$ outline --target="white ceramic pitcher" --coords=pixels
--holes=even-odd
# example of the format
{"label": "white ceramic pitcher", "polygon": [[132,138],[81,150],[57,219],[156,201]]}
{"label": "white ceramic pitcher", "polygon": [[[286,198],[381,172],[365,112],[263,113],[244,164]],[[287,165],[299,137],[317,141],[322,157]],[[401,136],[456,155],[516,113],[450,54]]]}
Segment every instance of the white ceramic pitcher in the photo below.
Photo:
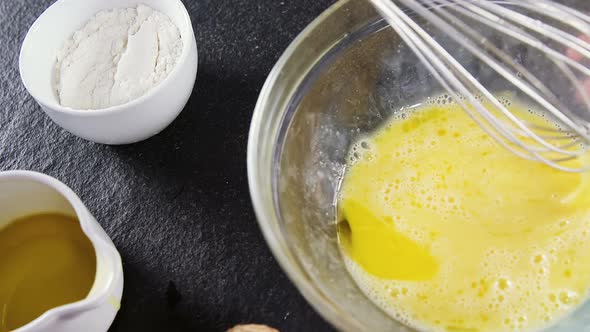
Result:
{"label": "white ceramic pitcher", "polygon": [[96,277],[88,296],[83,300],[54,308],[46,312],[31,322],[12,332],[103,332],[107,331],[119,309],[123,286],[123,273],[120,255],[110,239],[74,192],[63,183],[47,175],[29,171],[7,171],[0,173],[0,228],[17,218],[33,214],[54,212],[77,217],[84,232],[94,247],[96,255]]}

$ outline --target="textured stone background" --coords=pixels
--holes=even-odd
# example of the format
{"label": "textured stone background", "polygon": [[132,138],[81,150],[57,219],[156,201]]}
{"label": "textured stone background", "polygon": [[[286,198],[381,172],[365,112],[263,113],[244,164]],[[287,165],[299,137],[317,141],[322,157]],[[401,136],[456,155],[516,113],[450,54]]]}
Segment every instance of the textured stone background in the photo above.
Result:
{"label": "textured stone background", "polygon": [[77,138],[58,127],[44,114],[22,86],[18,71],[18,51],[28,28],[53,0],[0,0],[0,170],[27,169],[47,173],[66,183],[79,195],[118,247],[124,261],[125,285],[122,307],[110,331],[222,331],[239,322],[258,322],[272,325],[284,331],[330,331],[329,327],[301,297],[275,262],[258,229],[249,198],[245,163],[247,138],[251,115],[260,89],[272,66],[290,42],[304,27],[334,1],[326,0],[184,0],[191,15],[199,49],[199,66],[196,87],[188,104],[177,120],[160,135],[140,143],[121,147],[99,145]]}

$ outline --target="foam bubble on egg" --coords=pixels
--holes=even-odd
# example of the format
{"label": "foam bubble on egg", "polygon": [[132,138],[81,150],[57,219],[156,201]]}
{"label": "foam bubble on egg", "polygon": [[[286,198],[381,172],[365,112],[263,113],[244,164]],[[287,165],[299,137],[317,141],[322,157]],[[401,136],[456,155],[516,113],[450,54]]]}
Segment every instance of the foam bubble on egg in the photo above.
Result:
{"label": "foam bubble on egg", "polygon": [[[436,230],[413,224],[412,217],[426,218],[431,215],[450,225],[458,220],[477,231],[477,225],[473,223],[474,213],[493,214],[495,210],[510,203],[504,196],[493,197],[479,212],[465,206],[485,195],[481,191],[495,180],[494,168],[485,163],[477,170],[477,179],[461,177],[465,170],[457,167],[456,158],[475,158],[488,161],[491,166],[498,156],[498,145],[474,123],[468,122],[457,123],[453,112],[463,112],[450,95],[446,94],[426,101],[418,107],[403,109],[393,115],[391,122],[382,128],[384,132],[396,130],[406,134],[427,125],[430,133],[427,137],[408,135],[402,146],[383,150],[377,136],[365,136],[352,145],[348,166],[376,164],[382,163],[385,157],[398,172],[367,178],[366,195],[370,195],[387,218],[382,219],[409,238],[428,247],[441,263],[436,285],[424,282],[379,279],[364,271],[362,267],[344,254],[344,261],[352,277],[367,296],[392,317],[411,327],[432,331],[447,331],[449,327],[458,326],[477,321],[478,326],[493,326],[497,317],[502,317],[498,324],[502,325],[501,332],[526,329],[561,316],[583,301],[587,294],[568,286],[570,281],[579,278],[575,268],[582,256],[567,258],[572,247],[590,249],[590,224],[589,211],[585,210],[554,223],[540,224],[532,231],[549,239],[543,243],[534,243],[529,246],[510,246],[508,239],[503,246],[490,246],[482,254],[480,265],[466,271],[460,260],[445,255],[453,240],[446,239]],[[436,154],[441,159],[429,160],[425,151],[446,151],[447,147],[441,142],[452,142],[480,153],[476,156]],[[445,111],[426,115],[421,113],[430,106]],[[504,107],[517,106],[508,98],[499,98]],[[437,298],[453,299],[453,303],[440,304]],[[451,314],[438,317],[432,313],[446,310]],[[452,316],[458,312],[470,319],[462,320]],[[465,278],[459,287],[456,279],[459,274]],[[525,111],[534,116],[540,116],[527,107]],[[419,308],[433,308],[431,313],[426,313]],[[546,116],[543,120],[554,125]],[[519,227],[516,218],[514,227]],[[419,315],[430,315],[428,319]],[[506,271],[520,271],[512,274]]]}

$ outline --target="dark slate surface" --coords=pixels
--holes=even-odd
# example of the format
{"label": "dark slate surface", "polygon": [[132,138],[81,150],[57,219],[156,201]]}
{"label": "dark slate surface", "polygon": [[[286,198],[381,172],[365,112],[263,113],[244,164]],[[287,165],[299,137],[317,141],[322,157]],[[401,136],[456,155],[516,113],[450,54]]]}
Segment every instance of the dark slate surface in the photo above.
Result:
{"label": "dark slate surface", "polygon": [[142,143],[118,147],[94,144],[75,137],[55,125],[40,109],[22,86],[18,72],[18,51],[27,29],[52,0],[0,0],[0,170],[27,169],[47,173],[66,183],[79,195],[118,247],[124,261],[125,285],[123,304],[111,331],[223,331],[236,323],[257,322],[275,326],[283,331],[329,331],[330,327],[317,315],[298,293],[276,263],[259,232],[249,197],[245,164],[248,127],[258,93],[274,63],[296,34],[334,1],[327,0],[185,0],[193,21],[200,55],[197,83],[189,103],[178,119],[164,132]]}

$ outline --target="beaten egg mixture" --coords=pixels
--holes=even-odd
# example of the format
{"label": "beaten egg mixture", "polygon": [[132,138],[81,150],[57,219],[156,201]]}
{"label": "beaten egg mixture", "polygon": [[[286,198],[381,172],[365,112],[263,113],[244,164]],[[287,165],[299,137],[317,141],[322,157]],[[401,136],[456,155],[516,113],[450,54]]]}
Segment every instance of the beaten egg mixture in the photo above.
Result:
{"label": "beaten egg mixture", "polygon": [[[348,270],[365,294],[392,317],[420,330],[473,332],[498,331],[528,331],[549,326],[585,299],[590,283],[590,180],[587,175],[562,172],[542,164],[517,157],[494,141],[456,104],[444,97],[442,101],[426,103],[417,108],[403,112],[369,137],[365,137],[354,145],[339,197],[339,209],[342,220],[338,225],[339,238]],[[551,125],[550,121],[518,105],[510,104],[509,109],[526,117],[528,121]]]}

